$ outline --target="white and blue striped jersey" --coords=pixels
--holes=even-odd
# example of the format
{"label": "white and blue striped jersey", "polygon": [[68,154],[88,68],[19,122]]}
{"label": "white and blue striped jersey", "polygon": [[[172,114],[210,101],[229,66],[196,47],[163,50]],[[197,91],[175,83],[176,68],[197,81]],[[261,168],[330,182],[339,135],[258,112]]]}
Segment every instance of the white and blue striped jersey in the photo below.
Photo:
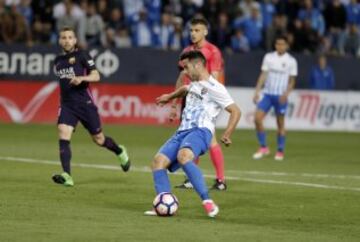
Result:
{"label": "white and blue striped jersey", "polygon": [[234,103],[232,98],[224,86],[219,82],[211,76],[208,80],[192,82],[190,84],[188,87],[188,93],[186,97],[186,104],[182,114],[182,120],[180,125],[178,131],[186,130],[197,127],[200,128],[205,128],[209,129],[214,134],[216,119],[220,112],[225,108],[230,105]]}
{"label": "white and blue striped jersey", "polygon": [[263,92],[266,94],[275,95],[283,95],[287,89],[289,81],[289,76],[297,76],[298,72],[297,62],[294,57],[287,53],[280,55],[275,51],[265,55],[262,63],[261,70],[267,73]]}

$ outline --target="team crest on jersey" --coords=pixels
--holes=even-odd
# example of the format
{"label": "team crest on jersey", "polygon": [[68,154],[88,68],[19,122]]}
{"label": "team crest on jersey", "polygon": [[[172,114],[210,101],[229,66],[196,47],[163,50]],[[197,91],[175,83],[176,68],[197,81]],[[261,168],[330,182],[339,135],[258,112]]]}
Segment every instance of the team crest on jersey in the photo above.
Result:
{"label": "team crest on jersey", "polygon": [[68,61],[69,63],[70,64],[75,64],[76,60],[75,57],[71,57],[71,59],[70,57]]}
{"label": "team crest on jersey", "polygon": [[201,93],[201,95],[203,95],[207,93],[208,91],[208,89],[206,88],[202,88]]}

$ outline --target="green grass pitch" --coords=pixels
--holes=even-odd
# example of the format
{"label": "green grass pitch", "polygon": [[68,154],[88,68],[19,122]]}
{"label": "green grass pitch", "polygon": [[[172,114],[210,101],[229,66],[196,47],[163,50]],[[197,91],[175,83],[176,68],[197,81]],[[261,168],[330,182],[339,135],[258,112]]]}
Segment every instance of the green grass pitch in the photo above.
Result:
{"label": "green grass pitch", "polygon": [[[360,241],[360,133],[288,132],[286,155],[284,162],[275,162],[271,156],[259,161],[252,160],[251,156],[257,147],[254,132],[243,130],[236,131],[233,136],[233,147],[224,148],[229,189],[225,192],[211,192],[211,196],[220,206],[219,216],[215,219],[208,218],[202,209],[200,201],[195,192],[188,190],[173,190],[180,202],[180,207],[176,216],[170,218],[146,217],[142,213],[151,207],[154,193],[149,164],[162,143],[174,132],[174,128],[164,127],[117,126],[104,126],[105,133],[127,146],[133,162],[132,170],[128,173],[124,173],[120,170],[115,156],[102,148],[96,146],[82,127],[77,128],[72,140],[73,162],[73,175],[75,187],[69,188],[54,184],[51,180],[51,174],[59,172],[57,131],[55,125],[26,125],[0,124],[0,241],[37,241],[96,242],[115,241],[290,241],[347,241]],[[201,160],[200,166],[207,177],[207,185],[212,185],[214,172],[209,158],[206,154]],[[172,186],[184,180],[180,172],[171,176]],[[275,132],[269,132],[268,141],[273,152],[275,148]]]}

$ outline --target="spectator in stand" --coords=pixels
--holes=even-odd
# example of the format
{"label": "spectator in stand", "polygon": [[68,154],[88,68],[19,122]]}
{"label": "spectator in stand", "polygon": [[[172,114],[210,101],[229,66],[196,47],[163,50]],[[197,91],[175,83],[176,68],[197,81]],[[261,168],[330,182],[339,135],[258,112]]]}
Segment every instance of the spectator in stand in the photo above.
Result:
{"label": "spectator in stand", "polygon": [[357,24],[359,27],[360,23],[360,5],[357,0],[351,0],[351,1],[346,7],[347,19],[347,23],[352,24]]}
{"label": "spectator in stand", "polygon": [[143,0],[123,0],[123,9],[125,18],[125,22],[130,25],[135,21],[139,18],[139,12],[145,8]]}
{"label": "spectator in stand", "polygon": [[266,31],[265,34],[266,37],[265,42],[265,48],[267,52],[271,51],[272,50],[277,36],[285,36],[287,32],[287,19],[286,15],[280,15],[278,14],[274,16],[272,24],[264,31]]}
{"label": "spectator in stand", "polygon": [[97,13],[100,15],[104,22],[108,22],[110,18],[111,13],[110,9],[118,8],[120,7],[115,6],[109,7],[108,2],[107,0],[100,0],[98,1],[97,2]]}
{"label": "spectator in stand", "polygon": [[262,40],[262,20],[260,16],[259,8],[255,7],[253,7],[251,12],[251,16],[249,17],[245,17],[240,23],[238,26],[235,26],[235,29],[241,28],[244,32],[244,34],[247,38],[251,49],[257,49],[260,47]]}
{"label": "spectator in stand", "polygon": [[250,50],[249,42],[248,40],[241,29],[237,29],[235,32],[235,33],[231,38],[231,47],[234,52],[243,53],[249,52]]}
{"label": "spectator in stand", "polygon": [[89,2],[91,3],[88,3],[85,17],[81,18],[80,23],[79,21],[78,38],[78,45],[84,48],[90,47],[103,46],[104,40],[104,29],[105,25],[100,15],[96,13],[96,8],[95,3]]}
{"label": "spectator in stand", "polygon": [[199,10],[197,6],[193,1],[194,0],[183,0],[182,7],[181,17],[182,17],[185,23],[188,23],[189,20],[194,17],[194,16]]}
{"label": "spectator in stand", "polygon": [[[218,22],[218,18],[221,8],[220,3],[221,5],[220,1],[216,0],[205,0],[205,4],[203,6],[201,11],[204,15],[204,17],[208,20],[209,24],[209,26],[216,26],[217,22]],[[213,30],[215,29],[211,29],[211,31]]]}
{"label": "spectator in stand", "polygon": [[352,25],[351,23],[348,27],[347,34],[346,32],[345,37],[344,50],[347,55],[355,56],[359,57],[360,55],[360,39],[359,30],[358,26],[354,23]]}
{"label": "spectator in stand", "polygon": [[314,66],[313,67],[310,74],[310,88],[316,90],[333,90],[335,87],[335,80],[334,73],[331,67],[327,64],[327,60],[325,55],[321,55],[318,59],[318,64]]}
{"label": "spectator in stand", "polygon": [[233,7],[238,5],[239,0],[222,0],[221,3],[221,12],[226,12],[229,18],[229,22],[232,22],[234,18],[235,18],[238,13],[239,9],[241,11],[238,7]]}
{"label": "spectator in stand", "polygon": [[9,11],[3,13],[0,17],[0,22],[1,26],[0,35],[1,35],[0,39],[7,44],[18,43],[25,43],[30,46],[31,45],[32,45],[30,28],[29,27],[26,22],[26,20],[18,11],[16,5],[12,5]]}
{"label": "spectator in stand", "polygon": [[232,31],[230,27],[228,15],[225,12],[221,12],[218,17],[218,21],[215,26],[215,27],[211,29],[211,34],[210,38],[215,45],[220,49],[223,50],[231,45],[230,44],[230,43]]}
{"label": "spectator in stand", "polygon": [[175,29],[172,20],[173,16],[171,14],[167,13],[163,13],[161,19],[161,26],[160,24],[157,40],[158,38],[158,47],[165,50],[169,49],[173,46],[174,42],[175,34]]}
{"label": "spectator in stand", "polygon": [[[69,27],[73,29],[78,32],[79,22],[79,18],[82,18],[80,17],[74,17],[78,15],[74,14],[72,14],[78,10],[73,10],[78,8],[71,2],[73,1],[64,1],[65,5],[64,4],[65,10],[65,11],[64,15],[57,12],[57,14],[54,13],[55,16],[59,16],[56,19],[56,30],[58,34],[62,28],[63,29],[65,27]],[[54,10],[56,7],[55,5]]]}
{"label": "spectator in stand", "polygon": [[33,21],[33,9],[31,7],[31,0],[21,0],[19,5],[17,5],[17,11],[25,18],[27,26],[31,26],[31,25]]}
{"label": "spectator in stand", "polygon": [[115,44],[115,37],[120,30],[126,29],[126,26],[124,22],[123,15],[123,14],[120,8],[113,8],[110,13],[110,17],[105,30],[106,40],[106,46],[114,46]]}
{"label": "spectator in stand", "polygon": [[297,19],[300,6],[299,1],[297,0],[289,0],[285,1],[278,1],[276,4],[276,11],[278,14],[282,14],[287,16],[289,27],[288,25],[288,29],[291,31],[294,31],[295,27],[295,20]]}
{"label": "spectator in stand", "polygon": [[139,12],[139,17],[132,22],[131,26],[131,30],[132,46],[137,47],[154,47],[157,45],[156,30],[149,19],[147,13],[145,9],[144,9]]}
{"label": "spectator in stand", "polygon": [[[239,7],[241,10],[244,16],[244,17],[249,18],[252,16],[252,12],[254,8],[260,10],[260,4],[257,2],[253,0],[244,0],[239,2]],[[262,21],[262,17],[260,12],[259,15],[259,17]]]}
{"label": "spectator in stand", "polygon": [[129,35],[128,29],[126,28],[121,28],[116,31],[114,38],[115,47],[118,48],[127,48],[131,47],[131,39]]}
{"label": "spectator in stand", "polygon": [[320,36],[324,35],[325,31],[325,26],[324,19],[321,13],[318,9],[314,8],[313,5],[312,0],[305,0],[304,3],[304,7],[299,10],[298,17],[301,21],[308,20],[310,21],[312,29],[313,29],[318,32]]}
{"label": "spectator in stand", "polygon": [[296,52],[308,54],[318,52],[318,50],[320,39],[318,33],[312,28],[310,20],[301,21],[298,19],[299,20],[295,20],[294,29],[291,33],[290,36],[289,42],[291,45],[293,51]]}
{"label": "spectator in stand", "polygon": [[273,2],[275,2],[278,0],[263,0],[261,4],[261,11],[263,22],[263,28],[266,29],[270,26],[271,26],[273,20],[273,16],[276,14],[276,10],[275,6]]}
{"label": "spectator in stand", "polygon": [[162,15],[161,10],[162,5],[161,0],[142,0],[144,1],[145,8],[147,11],[149,20],[152,25],[160,25],[161,19],[162,18],[161,15]]}
{"label": "spectator in stand", "polygon": [[183,21],[181,17],[173,17],[174,33],[174,40],[171,47],[172,50],[179,50],[181,49],[185,46],[183,36]]}
{"label": "spectator in stand", "polygon": [[[85,13],[78,5],[73,2],[73,0],[64,0],[54,5],[53,10],[53,15],[54,19],[57,19],[62,18],[66,15],[67,16],[71,16],[71,18],[78,20],[83,17],[84,17]],[[70,9],[70,13],[68,12]]]}
{"label": "spectator in stand", "polygon": [[326,22],[326,26],[332,46],[332,52],[335,54],[339,55],[343,55],[344,53],[344,39],[346,23],[346,10],[345,8],[340,1],[341,0],[332,0],[331,3],[328,3],[324,11],[324,14]]}
{"label": "spectator in stand", "polygon": [[164,0],[162,1],[162,5],[163,7],[162,12],[170,12],[175,16],[180,16],[182,11],[182,0]]}
{"label": "spectator in stand", "polygon": [[55,22],[53,16],[53,4],[52,0],[39,0],[37,1],[32,1],[31,4],[34,14],[34,20],[32,24],[32,38],[34,43],[56,43],[57,41],[55,31]]}

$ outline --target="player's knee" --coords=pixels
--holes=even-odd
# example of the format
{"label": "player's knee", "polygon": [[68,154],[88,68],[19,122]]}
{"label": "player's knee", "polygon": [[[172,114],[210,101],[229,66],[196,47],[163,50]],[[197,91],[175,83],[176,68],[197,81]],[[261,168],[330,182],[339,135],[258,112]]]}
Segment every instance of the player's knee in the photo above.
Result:
{"label": "player's knee", "polygon": [[194,159],[194,155],[191,149],[185,148],[183,149],[182,149],[178,152],[177,157],[178,160],[181,165],[182,163],[182,165],[189,161],[193,160]]}
{"label": "player's knee", "polygon": [[262,117],[259,115],[255,115],[254,123],[257,125],[260,125],[262,122]]}
{"label": "player's knee", "polygon": [[169,164],[169,162],[165,156],[161,154],[156,154],[153,160],[151,168],[152,168],[152,170],[166,169],[168,164]]}
{"label": "player's knee", "polygon": [[105,141],[105,137],[102,135],[95,135],[93,136],[92,137],[92,138],[94,142],[95,143],[100,146],[101,146],[103,145]]}
{"label": "player's knee", "polygon": [[66,140],[70,139],[72,130],[71,130],[67,127],[63,125],[58,125],[58,135],[60,139],[64,139]]}

